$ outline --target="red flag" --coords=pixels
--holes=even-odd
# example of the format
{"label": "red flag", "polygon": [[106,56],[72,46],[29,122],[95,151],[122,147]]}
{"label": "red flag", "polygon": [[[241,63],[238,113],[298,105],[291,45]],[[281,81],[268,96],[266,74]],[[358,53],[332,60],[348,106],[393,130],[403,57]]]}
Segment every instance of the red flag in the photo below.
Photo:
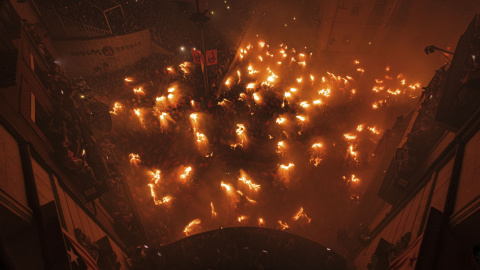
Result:
{"label": "red flag", "polygon": [[201,63],[202,56],[201,51],[197,50],[192,48],[191,51],[193,58],[194,63]]}
{"label": "red flag", "polygon": [[217,64],[217,49],[213,49],[215,50],[210,50],[206,52],[207,60],[207,65],[213,65]]}

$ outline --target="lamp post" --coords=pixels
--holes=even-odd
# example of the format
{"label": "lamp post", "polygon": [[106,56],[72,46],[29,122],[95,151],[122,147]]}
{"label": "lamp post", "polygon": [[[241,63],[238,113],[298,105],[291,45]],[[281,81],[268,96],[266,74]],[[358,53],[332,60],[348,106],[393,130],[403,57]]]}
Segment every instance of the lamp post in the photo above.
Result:
{"label": "lamp post", "polygon": [[196,0],[196,13],[193,13],[191,17],[190,16],[190,20],[197,24],[199,28],[201,33],[202,51],[202,59],[201,63],[202,69],[202,73],[204,82],[205,94],[205,98],[207,98],[209,94],[208,75],[207,69],[207,65],[205,63],[206,51],[205,47],[204,30],[204,26],[205,24],[210,18],[206,16],[206,12],[209,10],[205,10],[202,14],[200,11],[199,2],[200,1]]}

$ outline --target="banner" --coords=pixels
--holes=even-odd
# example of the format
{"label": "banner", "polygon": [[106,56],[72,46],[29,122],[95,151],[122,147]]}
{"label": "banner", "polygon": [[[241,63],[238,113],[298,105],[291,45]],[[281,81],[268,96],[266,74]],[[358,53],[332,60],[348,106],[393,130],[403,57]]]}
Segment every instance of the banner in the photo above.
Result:
{"label": "banner", "polygon": [[206,53],[207,60],[207,65],[213,65],[217,64],[217,49],[213,49],[215,50],[208,50]]}
{"label": "banner", "polygon": [[78,243],[75,238],[70,235],[69,233],[62,229],[63,231],[66,250],[68,255],[71,267],[72,270],[98,270],[97,266],[95,261],[90,255],[83,247],[83,246]]}
{"label": "banner", "polygon": [[191,51],[193,59],[193,62],[199,64],[197,63],[201,63],[202,56],[201,51],[197,50],[192,48]]}

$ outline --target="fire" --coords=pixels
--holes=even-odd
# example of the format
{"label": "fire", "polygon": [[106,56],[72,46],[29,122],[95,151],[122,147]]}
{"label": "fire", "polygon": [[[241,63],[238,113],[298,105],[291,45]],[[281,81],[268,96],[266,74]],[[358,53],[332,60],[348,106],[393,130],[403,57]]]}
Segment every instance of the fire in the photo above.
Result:
{"label": "fire", "polygon": [[259,72],[258,70],[254,70],[252,66],[250,65],[248,68],[249,74],[251,75],[256,73],[260,73]]}
{"label": "fire", "polygon": [[381,133],[375,128],[377,127],[369,127],[366,129],[369,129],[373,134],[377,134],[377,135]]}
{"label": "fire", "polygon": [[260,95],[259,97],[258,93],[253,93],[253,97],[256,102],[259,102],[260,100]]}
{"label": "fire", "polygon": [[314,80],[314,76],[310,74],[310,78],[313,83]]}
{"label": "fire", "polygon": [[343,134],[346,139],[349,140],[354,140],[357,138],[355,137],[357,136],[353,135],[346,133],[347,134]]}
{"label": "fire", "polygon": [[284,124],[282,123],[286,122],[286,119],[282,117],[280,117],[276,119],[276,123],[280,124]]}
{"label": "fire", "polygon": [[300,77],[296,79],[298,83],[301,83],[303,79],[304,78]]}
{"label": "fire", "polygon": [[282,222],[280,219],[278,222],[280,226],[281,231],[282,230],[284,230],[290,227],[288,225],[286,222]]}
{"label": "fire", "polygon": [[127,77],[123,80],[126,82],[132,82],[135,80],[131,79],[133,78]]}
{"label": "fire", "polygon": [[311,221],[311,217],[310,219],[304,211],[303,207],[300,208],[300,209],[293,218],[296,221],[301,218],[303,217],[303,218],[307,219],[308,223],[312,222]]}
{"label": "fire", "polygon": [[228,194],[233,194],[233,189],[231,185],[227,184],[222,181],[220,185],[221,185],[221,187],[225,189]]}
{"label": "fire", "polygon": [[301,121],[301,122],[305,122],[306,121],[306,117],[299,115],[295,117]]}
{"label": "fire", "polygon": [[261,185],[253,183],[252,180],[247,179],[246,176],[247,176],[243,170],[240,170],[241,176],[238,180],[243,183],[251,190],[258,191],[260,189]]}
{"label": "fire", "polygon": [[185,168],[184,173],[180,175],[181,180],[182,179],[186,179],[189,175],[192,170],[192,167],[188,166],[190,167]]}
{"label": "fire", "polygon": [[133,90],[134,94],[139,95],[145,95],[145,92],[144,92],[142,87],[137,87],[139,88],[134,88]]}
{"label": "fire", "polygon": [[320,100],[314,100],[313,103],[315,105],[321,105],[322,103],[322,101]]}
{"label": "fire", "polygon": [[398,89],[397,89],[394,91],[393,91],[389,89],[388,88],[387,93],[388,93],[392,95],[397,95],[401,94],[401,91]]}
{"label": "fire", "polygon": [[356,64],[360,64],[360,61],[356,60],[353,62]]}
{"label": "fire", "polygon": [[351,144],[349,147],[349,153],[354,159],[355,160],[356,160],[357,154],[358,153],[353,150],[353,146]]}
{"label": "fire", "polygon": [[199,229],[199,225],[201,224],[201,220],[197,218],[197,219],[191,221],[185,228],[183,232],[184,232],[186,236],[190,236],[188,235],[194,230]]}
{"label": "fire", "polygon": [[237,218],[238,222],[242,223],[242,222],[246,221],[247,217],[242,215],[243,216],[240,216]]}
{"label": "fire", "polygon": [[129,154],[130,164],[138,167],[141,162],[140,156],[138,154],[134,154],[133,153]]}
{"label": "fire", "polygon": [[290,88],[290,90],[289,91],[293,93],[297,92],[297,88]]}
{"label": "fire", "polygon": [[179,65],[179,66],[184,73],[186,74],[190,73],[189,72],[188,68],[192,65],[191,64],[190,62],[185,62]]}
{"label": "fire", "polygon": [[284,94],[285,98],[287,98],[291,97],[291,92],[286,91]]}
{"label": "fire", "polygon": [[372,107],[373,109],[377,109],[378,107],[378,102],[374,102],[373,104],[372,102]]}
{"label": "fire", "polygon": [[246,139],[246,132],[245,134],[246,129],[244,125],[242,124],[237,124],[237,129],[236,131],[237,135],[241,141],[243,143]]}
{"label": "fire", "polygon": [[263,48],[265,46],[265,42],[261,41],[259,43],[260,48]]}
{"label": "fire", "polygon": [[359,132],[361,132],[363,130],[364,126],[361,124],[357,126],[356,130]]}
{"label": "fire", "polygon": [[225,84],[226,86],[230,86],[231,82],[231,79],[229,78],[225,81]]}
{"label": "fire", "polygon": [[365,70],[361,68],[357,68],[357,71],[363,73],[365,72]]}
{"label": "fire", "polygon": [[359,180],[359,178],[355,177],[355,176],[353,173],[350,180],[353,182],[358,182]]}
{"label": "fire", "polygon": [[197,113],[193,113],[191,114],[190,115],[190,120],[192,125],[194,129],[195,131],[198,123],[197,119],[198,121],[198,115]]}
{"label": "fire", "polygon": [[249,83],[246,87],[246,89],[254,89],[255,87],[255,83]]}
{"label": "fire", "polygon": [[259,60],[263,62],[263,60],[262,56],[258,56]]}
{"label": "fire", "polygon": [[300,103],[300,107],[301,106],[304,108],[308,108],[310,106],[307,101],[304,101]]}
{"label": "fire", "polygon": [[277,144],[277,148],[276,152],[279,154],[280,154],[284,153],[285,149],[285,145],[284,141],[279,141]]}
{"label": "fire", "polygon": [[316,143],[312,145],[312,148],[315,149],[321,148],[324,146],[320,143]]}
{"label": "fire", "polygon": [[[304,67],[306,66],[306,61],[301,61],[297,62],[298,64]],[[294,58],[291,59],[294,60]]]}
{"label": "fire", "polygon": [[240,70],[237,70],[238,82],[242,81],[241,80],[241,74]]}
{"label": "fire", "polygon": [[159,170],[155,170],[155,172],[151,172],[152,178],[151,177],[151,182],[154,182],[154,184],[158,184],[159,180],[160,182],[161,176],[161,171]]}
{"label": "fire", "polygon": [[214,207],[213,202],[210,203],[211,209],[211,213],[212,217],[216,217],[217,216],[217,212],[216,212]]}
{"label": "fire", "polygon": [[117,102],[115,102],[113,107],[113,111],[110,111],[110,113],[117,115],[117,113],[121,110],[122,110],[123,107],[121,103]]}
{"label": "fire", "polygon": [[197,132],[196,134],[198,144],[199,143],[207,141],[207,139],[205,135],[201,133]]}
{"label": "fire", "polygon": [[162,203],[164,204],[170,202],[173,198],[174,197],[168,196],[164,196],[162,199]]}
{"label": "fire", "polygon": [[263,218],[259,218],[258,221],[259,227],[262,227],[264,224],[264,219]]}
{"label": "fire", "polygon": [[319,94],[325,96],[325,97],[329,97],[331,93],[331,89],[329,88],[325,89],[322,89],[318,91]]}
{"label": "fire", "polygon": [[292,164],[294,163],[290,163],[287,165],[282,165],[284,164],[280,165],[280,167],[281,169],[288,170],[296,165]]}
{"label": "fire", "polygon": [[246,197],[246,198],[250,203],[255,204],[257,203],[257,201],[252,199],[247,196]]}

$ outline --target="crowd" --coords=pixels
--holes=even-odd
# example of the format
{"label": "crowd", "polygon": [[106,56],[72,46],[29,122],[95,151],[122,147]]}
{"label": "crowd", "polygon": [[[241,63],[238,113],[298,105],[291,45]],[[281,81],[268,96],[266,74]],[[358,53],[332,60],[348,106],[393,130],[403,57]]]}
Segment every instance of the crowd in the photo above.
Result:
{"label": "crowd", "polygon": [[[93,184],[97,186],[98,192],[109,198],[100,200],[103,205],[107,208],[118,223],[119,227],[124,228],[132,233],[137,233],[138,228],[133,217],[131,205],[126,202],[126,192],[120,183],[123,179],[123,174],[119,168],[114,147],[103,134],[106,130],[100,130],[111,125],[107,105],[96,100],[90,88],[83,79],[71,80],[55,62],[52,56],[43,43],[42,38],[31,24],[24,22],[24,28],[38,49],[45,65],[45,70],[36,67],[35,72],[51,96],[54,109],[54,117],[38,117],[36,123],[51,142],[55,151],[55,156],[71,175],[70,175],[82,190]],[[96,141],[92,138],[92,134],[96,137]]]}
{"label": "crowd", "polygon": [[316,243],[301,237],[284,232],[270,229],[246,227],[220,229],[192,236],[158,249],[145,246],[140,246],[131,254],[133,269],[209,269],[213,270],[224,269],[315,269],[336,270],[347,269],[343,258],[326,248]]}

